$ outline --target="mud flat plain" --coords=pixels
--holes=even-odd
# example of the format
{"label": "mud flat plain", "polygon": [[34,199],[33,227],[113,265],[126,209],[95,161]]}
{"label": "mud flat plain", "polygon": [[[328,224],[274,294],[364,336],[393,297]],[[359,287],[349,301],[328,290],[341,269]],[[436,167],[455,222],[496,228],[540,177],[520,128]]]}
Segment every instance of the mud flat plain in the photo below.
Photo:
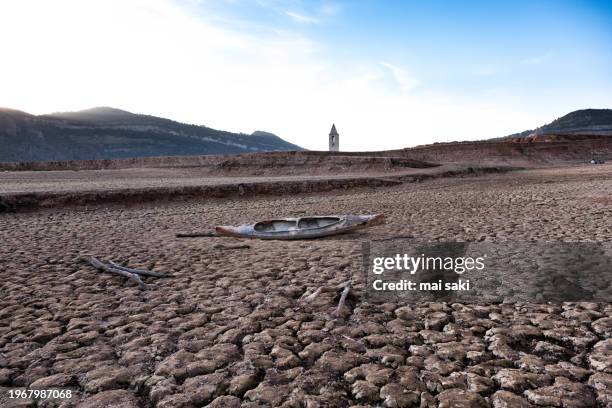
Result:
{"label": "mud flat plain", "polygon": [[[422,182],[294,195],[197,199],[151,204],[51,208],[33,212],[0,214],[0,385],[7,387],[71,387],[79,395],[64,405],[140,407],[342,407],[359,406],[418,407],[612,407],[612,303],[512,304],[465,304],[457,303],[377,304],[364,301],[361,241],[403,236],[432,241],[585,241],[604,242],[612,240],[612,165],[570,167],[524,170],[476,177],[438,178]],[[176,232],[204,231],[216,226],[274,217],[345,213],[385,213],[387,224],[342,237],[308,241],[252,241],[214,237],[176,239]],[[121,277],[98,272],[77,260],[85,254],[171,274],[166,278],[146,278],[147,291]],[[352,279],[353,287],[339,316],[334,315],[340,294],[325,291],[308,304],[299,299],[321,286],[330,287]],[[248,244],[249,248],[231,249],[235,243]]]}

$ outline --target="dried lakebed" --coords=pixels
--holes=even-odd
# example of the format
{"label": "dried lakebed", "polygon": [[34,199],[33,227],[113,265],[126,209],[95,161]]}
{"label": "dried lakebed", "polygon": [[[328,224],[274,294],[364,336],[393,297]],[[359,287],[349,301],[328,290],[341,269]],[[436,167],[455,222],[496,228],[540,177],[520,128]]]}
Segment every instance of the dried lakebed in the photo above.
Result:
{"label": "dried lakebed", "polygon": [[[118,406],[127,407],[241,407],[341,407],[358,406],[419,407],[603,407],[612,405],[612,303],[517,304],[464,304],[460,303],[372,304],[361,299],[365,290],[361,265],[361,240],[411,236],[432,241],[457,240],[502,242],[507,241],[610,241],[612,237],[612,166],[524,171],[476,178],[446,179],[381,188],[295,196],[224,199],[120,208],[61,209],[0,215],[0,229],[3,235],[0,247],[0,386],[71,387],[79,394],[71,403],[86,407]],[[274,216],[385,212],[388,224],[342,238],[291,242],[247,241],[251,248],[223,249],[215,244],[235,245],[246,241],[224,238],[175,239],[174,234]],[[97,272],[77,259],[85,253],[173,275],[168,278],[145,278],[146,292],[123,277]],[[323,292],[308,304],[298,299],[321,286],[334,286],[352,278],[353,286],[339,317],[334,315],[340,292]]]}

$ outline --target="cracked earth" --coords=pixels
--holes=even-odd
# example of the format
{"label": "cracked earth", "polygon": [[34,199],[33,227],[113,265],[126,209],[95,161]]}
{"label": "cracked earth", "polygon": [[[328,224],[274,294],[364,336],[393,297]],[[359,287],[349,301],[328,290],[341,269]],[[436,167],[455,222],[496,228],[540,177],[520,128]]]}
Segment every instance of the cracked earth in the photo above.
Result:
{"label": "cracked earth", "polygon": [[[609,242],[612,238],[612,166],[607,166],[522,171],[474,178],[442,179],[390,187],[293,196],[206,200],[124,207],[61,208],[29,213],[0,215],[0,387],[70,387],[78,395],[61,406],[102,407],[368,407],[612,407],[612,302],[555,304],[369,303],[364,300],[361,241],[407,235],[430,241],[460,240],[493,242],[566,241]],[[343,237],[294,242],[252,241],[224,238],[175,239],[176,232],[203,231],[219,224],[234,224],[271,217],[347,213],[385,213],[388,224]],[[142,291],[124,277],[98,272],[77,260],[84,254],[170,274],[169,278],[144,278],[148,290]],[[332,287],[350,279],[354,283],[343,310],[334,314],[341,293],[326,290],[308,304],[299,299],[321,286]],[[251,248],[231,249],[235,243],[249,244]],[[26,400],[20,406],[35,406]]]}

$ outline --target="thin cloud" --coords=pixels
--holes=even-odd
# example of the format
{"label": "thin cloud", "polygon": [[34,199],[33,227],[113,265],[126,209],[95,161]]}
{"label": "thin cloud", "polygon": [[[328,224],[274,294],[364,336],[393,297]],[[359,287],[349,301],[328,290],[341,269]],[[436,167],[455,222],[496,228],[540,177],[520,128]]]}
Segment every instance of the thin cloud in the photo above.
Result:
{"label": "thin cloud", "polygon": [[318,19],[312,16],[291,11],[285,11],[285,14],[290,17],[294,20],[300,23],[312,24],[316,24],[320,22],[319,21]]}
{"label": "thin cloud", "polygon": [[257,4],[261,7],[289,17],[295,22],[302,24],[319,24],[332,17],[340,13],[343,9],[341,5],[335,2],[327,1],[313,3],[291,0],[257,0]]}
{"label": "thin cloud", "polygon": [[381,65],[390,71],[395,81],[398,85],[401,91],[411,91],[419,85],[419,81],[411,74],[406,70],[402,68],[392,64],[386,62],[382,62]]}

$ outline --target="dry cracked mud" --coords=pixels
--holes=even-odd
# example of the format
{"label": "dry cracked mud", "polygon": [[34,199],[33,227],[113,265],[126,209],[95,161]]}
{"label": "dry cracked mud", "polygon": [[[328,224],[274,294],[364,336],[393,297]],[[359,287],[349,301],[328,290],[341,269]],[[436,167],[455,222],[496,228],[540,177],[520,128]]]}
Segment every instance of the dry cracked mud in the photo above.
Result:
{"label": "dry cracked mud", "polygon": [[[61,406],[100,407],[370,407],[612,407],[612,303],[569,303],[557,304],[367,303],[362,296],[365,290],[361,262],[361,241],[407,235],[431,241],[609,241],[612,237],[612,166],[535,170],[471,178],[434,180],[418,184],[287,197],[191,201],[153,206],[66,208],[22,214],[0,214],[0,387],[71,387],[78,395]],[[248,241],[249,249],[218,249],[214,244],[241,242],[230,238],[177,239],[173,234],[275,216],[380,212],[388,216],[386,225],[336,239],[284,242]],[[77,260],[83,253],[171,274],[168,278],[146,278],[147,290],[141,291],[123,277],[97,272]],[[309,304],[299,298],[321,286],[330,287],[352,278],[353,287],[340,315],[334,315],[340,293],[324,291]]]}

